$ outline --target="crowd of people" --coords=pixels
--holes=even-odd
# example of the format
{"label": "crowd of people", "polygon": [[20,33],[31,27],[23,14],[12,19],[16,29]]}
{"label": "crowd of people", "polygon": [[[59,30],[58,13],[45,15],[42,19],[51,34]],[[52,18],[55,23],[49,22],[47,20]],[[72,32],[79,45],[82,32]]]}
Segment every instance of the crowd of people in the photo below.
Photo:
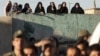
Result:
{"label": "crowd of people", "polygon": [[86,30],[82,30],[78,33],[78,37],[79,37],[77,41],[75,42],[77,43],[67,45],[63,51],[58,50],[61,48],[61,45],[59,45],[59,41],[57,40],[57,36],[50,36],[37,41],[36,42],[35,38],[30,38],[30,40],[25,39],[25,36],[24,38],[23,34],[21,30],[18,30],[18,31],[14,33],[12,41],[12,47],[13,45],[12,52],[6,53],[2,56],[100,56],[100,43],[94,44],[90,46],[87,40],[88,40],[88,38],[92,35]]}
{"label": "crowd of people", "polygon": [[[7,5],[5,9],[6,16],[9,12],[16,12],[17,14],[22,13],[28,14],[32,13],[36,14],[40,14],[44,15],[46,12],[44,11],[47,11],[47,13],[58,14],[68,14],[68,10],[67,3],[66,2],[62,2],[62,4],[59,4],[57,9],[57,7],[56,7],[54,2],[50,2],[50,4],[47,8],[47,10],[45,10],[43,5],[42,2],[38,2],[38,3],[33,13],[32,9],[33,8],[31,8],[29,3],[25,3],[24,7],[24,9],[22,4],[18,4],[16,1],[13,5],[11,1],[10,0],[7,4]],[[82,7],[81,7],[79,3],[75,3],[75,4],[72,8],[70,13],[73,14],[84,14],[84,11]]]}
{"label": "crowd of people", "polygon": [[[59,43],[58,38],[57,40],[57,36],[49,36],[40,40],[36,41],[38,40],[34,40],[36,39],[34,38],[33,37],[27,40],[24,35],[22,31],[20,30],[18,30],[18,31],[14,33],[12,41],[12,51],[7,53],[3,53],[5,54],[2,56],[100,56],[100,43],[95,44],[90,46],[88,40],[91,35],[87,30],[83,31],[85,30],[80,31],[78,35],[79,38],[78,39],[74,44],[70,44],[64,47],[62,47],[61,46]],[[30,7],[29,3],[25,3],[24,7],[24,9],[22,4],[18,4],[16,1],[12,6],[12,2],[10,1],[9,1],[6,7],[6,10],[5,11],[7,16],[9,13],[10,12],[16,12],[17,14],[22,13],[28,14],[32,13],[36,14],[40,14],[44,15],[46,12],[44,11],[47,11],[47,13],[58,14],[68,14],[68,10],[66,2],[61,2],[63,3],[58,5],[58,10],[56,7],[54,2],[50,2],[50,4],[47,8],[47,10],[45,10],[43,5],[42,2],[38,2],[38,3],[34,11],[35,12],[33,12],[31,7]],[[79,3],[74,3],[76,4],[72,7],[71,12],[71,14],[84,14],[84,10],[81,7]],[[63,48],[61,49],[65,48],[63,49],[65,50],[60,50],[60,48]]]}

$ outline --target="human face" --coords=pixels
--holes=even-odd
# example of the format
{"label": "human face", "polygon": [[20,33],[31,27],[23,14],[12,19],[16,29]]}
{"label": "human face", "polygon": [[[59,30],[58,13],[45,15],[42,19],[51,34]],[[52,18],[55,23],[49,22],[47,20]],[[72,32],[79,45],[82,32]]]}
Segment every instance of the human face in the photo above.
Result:
{"label": "human face", "polygon": [[39,5],[40,9],[42,7],[40,3]]}
{"label": "human face", "polygon": [[81,50],[85,49],[84,48],[82,44],[77,45],[77,49],[78,48]]}
{"label": "human face", "polygon": [[78,47],[81,51],[81,54],[84,55],[85,55],[85,53],[84,46],[82,44],[78,44],[80,45],[77,45],[77,49]]}
{"label": "human face", "polygon": [[80,6],[76,5],[76,9],[77,8]]}
{"label": "human face", "polygon": [[14,47],[14,49],[20,50],[21,48],[22,39],[20,38],[14,38],[14,41],[13,39],[12,43]]}
{"label": "human face", "polygon": [[56,51],[54,47],[49,47],[44,50],[44,55],[47,56],[54,56],[55,55],[55,51]]}
{"label": "human face", "polygon": [[69,48],[66,53],[66,56],[78,56],[76,54],[76,50],[72,48]]}
{"label": "human face", "polygon": [[46,48],[44,51],[44,55],[47,56],[51,56],[51,49],[50,48]]}
{"label": "human face", "polygon": [[66,5],[65,1],[63,4],[63,7],[67,6]]}
{"label": "human face", "polygon": [[91,51],[91,52],[89,56],[100,56],[100,52],[95,50]]}
{"label": "human face", "polygon": [[30,48],[24,48],[24,50],[23,50],[25,55],[32,56],[30,55],[34,56],[34,51]]}
{"label": "human face", "polygon": [[54,3],[52,2],[49,4],[52,6],[54,6]]}

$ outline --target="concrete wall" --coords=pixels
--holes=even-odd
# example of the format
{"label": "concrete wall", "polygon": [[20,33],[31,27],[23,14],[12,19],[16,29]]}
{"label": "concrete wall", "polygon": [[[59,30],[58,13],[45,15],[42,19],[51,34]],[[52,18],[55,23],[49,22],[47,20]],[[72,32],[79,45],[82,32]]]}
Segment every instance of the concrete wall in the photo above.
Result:
{"label": "concrete wall", "polygon": [[85,10],[85,14],[100,14],[100,9],[96,8],[98,9],[87,9]]}
{"label": "concrete wall", "polygon": [[[35,29],[35,32],[30,34],[31,36],[36,38],[37,39],[52,35],[59,35],[63,37],[58,39],[61,41],[69,41],[70,37],[72,39],[77,39],[77,32],[82,29],[85,29],[90,30],[88,31],[92,33],[93,32],[95,28],[98,23],[99,21],[100,23],[100,15],[77,15],[79,14],[75,15],[74,14],[72,15],[58,15],[48,14],[43,16],[39,15],[27,14],[21,14],[13,17],[13,22],[11,17],[0,17],[0,55],[9,51],[11,51],[11,46],[12,36],[12,32],[13,32],[19,29],[25,30],[25,26],[24,28],[25,24],[27,28],[27,26],[31,28],[29,30]],[[28,25],[32,25],[33,26],[28,26]],[[12,22],[12,26],[11,24]],[[27,24],[28,23],[30,24]]]}
{"label": "concrete wall", "polygon": [[99,10],[95,10],[95,14],[100,14],[100,8]]}
{"label": "concrete wall", "polygon": [[[77,32],[78,34],[79,30],[84,29],[89,30],[90,34],[91,33],[93,32],[95,28],[98,23],[99,21],[100,23],[100,15],[83,15],[75,14],[77,15],[71,14],[73,15],[69,14],[61,15],[47,14],[43,16],[39,15],[27,14],[29,15],[25,14],[21,14],[14,17],[15,20],[15,18],[18,19],[13,22],[14,24],[13,30],[14,29],[16,28],[23,29],[25,28],[23,26],[25,22],[28,22],[34,27],[36,27],[35,29],[37,30],[39,28],[35,26],[37,25],[37,24],[40,25],[47,26],[52,29],[53,29],[52,34],[49,35],[55,34],[53,35],[59,35],[64,37],[73,39],[77,39]],[[35,32],[35,36],[33,33],[32,37],[33,36],[37,38],[41,38],[45,36],[42,35],[46,35],[49,30],[46,32],[44,32],[45,28],[43,31],[43,29],[39,31],[36,31]],[[36,25],[34,26],[34,23]],[[65,38],[64,40],[66,40]]]}
{"label": "concrete wall", "polygon": [[11,47],[12,33],[12,28],[11,21],[11,17],[6,17],[2,16],[4,17],[0,17],[0,56],[3,56],[1,55],[7,52],[11,51]]}
{"label": "concrete wall", "polygon": [[86,11],[85,9],[85,14],[94,14],[95,13],[94,9],[90,9],[90,11],[88,8]]}

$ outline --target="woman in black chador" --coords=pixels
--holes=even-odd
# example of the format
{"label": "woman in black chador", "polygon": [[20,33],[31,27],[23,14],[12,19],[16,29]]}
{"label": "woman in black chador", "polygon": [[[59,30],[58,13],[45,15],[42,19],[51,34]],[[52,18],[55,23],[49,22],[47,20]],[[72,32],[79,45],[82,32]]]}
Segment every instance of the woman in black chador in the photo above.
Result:
{"label": "woman in black chador", "polygon": [[56,7],[54,2],[50,2],[50,4],[47,8],[47,13],[51,13],[56,14]]}
{"label": "woman in black chador", "polygon": [[22,10],[23,13],[27,14],[32,13],[32,9],[30,7],[29,3],[25,3],[24,8]]}
{"label": "woman in black chador", "polygon": [[66,5],[66,2],[63,2],[61,6],[61,13],[68,14],[68,9]]}
{"label": "woman in black chador", "polygon": [[37,13],[41,14],[45,14],[45,12],[44,8],[42,4],[42,2],[38,2],[37,7],[35,9],[35,14],[39,14]]}
{"label": "woman in black chador", "polygon": [[75,3],[74,7],[71,9],[71,13],[74,14],[84,14],[84,10],[81,8],[79,3]]}
{"label": "woman in black chador", "polygon": [[61,4],[58,5],[57,14],[61,14]]}

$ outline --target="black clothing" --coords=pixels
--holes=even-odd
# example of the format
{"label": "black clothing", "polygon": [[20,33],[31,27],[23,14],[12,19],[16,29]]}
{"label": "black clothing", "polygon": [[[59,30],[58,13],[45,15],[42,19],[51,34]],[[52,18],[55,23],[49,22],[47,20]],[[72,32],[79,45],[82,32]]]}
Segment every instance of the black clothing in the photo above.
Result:
{"label": "black clothing", "polygon": [[6,8],[6,12],[10,12],[12,7],[12,4],[8,3],[7,7]]}
{"label": "black clothing", "polygon": [[61,14],[61,9],[58,9],[57,12],[57,14]]}
{"label": "black clothing", "polygon": [[22,8],[22,13],[28,14],[32,12],[31,10],[30,12],[31,8],[24,8],[23,10]]}
{"label": "black clothing", "polygon": [[38,6],[35,10],[35,14],[38,13],[43,12],[45,15],[45,12],[44,7],[41,7],[41,10]]}
{"label": "black clothing", "polygon": [[22,13],[27,13],[28,9],[27,8],[23,8],[25,9],[22,9]]}
{"label": "black clothing", "polygon": [[84,11],[81,7],[77,8],[73,7],[71,10],[71,13],[74,14],[84,14]]}
{"label": "black clothing", "polygon": [[22,11],[22,5],[18,5],[17,9],[17,13],[21,13]]}
{"label": "black clothing", "polygon": [[56,14],[56,7],[54,7],[53,6],[53,11],[51,6],[50,6],[48,6],[47,9],[47,13],[51,13]]}
{"label": "black clothing", "polygon": [[68,8],[66,7],[61,7],[61,13],[65,13],[68,14]]}

